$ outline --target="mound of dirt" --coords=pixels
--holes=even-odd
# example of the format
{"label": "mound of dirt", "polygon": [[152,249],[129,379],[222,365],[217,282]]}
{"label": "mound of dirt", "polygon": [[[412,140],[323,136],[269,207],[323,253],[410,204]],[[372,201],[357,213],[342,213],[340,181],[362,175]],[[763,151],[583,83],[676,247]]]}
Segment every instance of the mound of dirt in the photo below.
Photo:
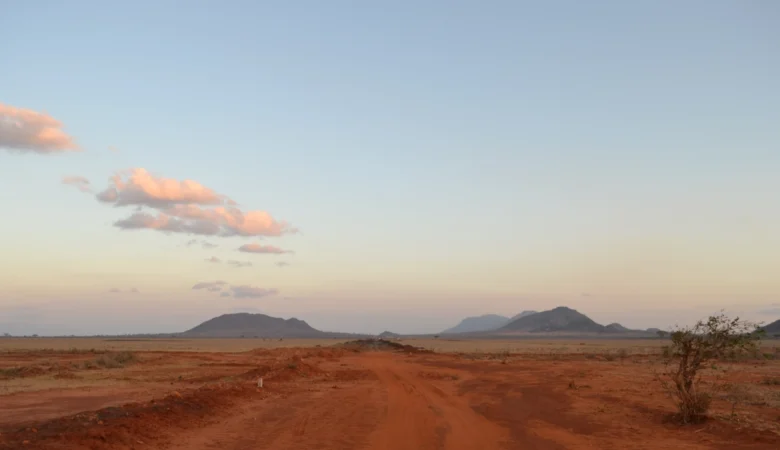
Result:
{"label": "mound of dirt", "polygon": [[234,384],[232,385],[203,387],[182,393],[174,392],[162,398],[140,403],[129,403],[122,406],[104,408],[100,410],[52,420],[37,424],[35,428],[24,428],[16,430],[4,430],[0,437],[0,449],[17,449],[21,448],[40,449],[47,448],[104,450],[120,448],[128,449],[158,441],[166,442],[165,430],[172,427],[189,428],[196,428],[209,422],[214,415],[227,409],[238,399],[245,398],[250,395],[260,397],[266,395],[249,387]]}
{"label": "mound of dirt", "polygon": [[361,339],[344,343],[341,347],[356,351],[393,351],[411,353],[431,353],[431,351],[421,348],[382,339]]}

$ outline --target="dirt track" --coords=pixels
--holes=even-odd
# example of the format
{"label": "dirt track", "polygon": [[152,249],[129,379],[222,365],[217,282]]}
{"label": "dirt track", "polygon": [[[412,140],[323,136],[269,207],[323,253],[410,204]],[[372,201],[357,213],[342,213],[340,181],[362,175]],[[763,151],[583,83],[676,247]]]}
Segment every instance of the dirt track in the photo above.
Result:
{"label": "dirt track", "polygon": [[304,396],[292,396],[282,406],[271,402],[243,404],[228,420],[213,425],[181,440],[171,448],[180,450],[203,448],[237,449],[252,448],[259,443],[267,450],[296,449],[348,449],[405,450],[450,449],[455,450],[478,449],[499,449],[508,436],[501,428],[473,411],[468,404],[436,387],[418,376],[419,366],[404,362],[404,357],[385,354],[374,354],[360,359],[360,364],[370,370],[377,378],[372,382],[351,384],[340,387],[327,386]]}
{"label": "dirt track", "polygon": [[[635,381],[646,372],[639,360],[633,363],[574,360],[475,360],[453,355],[320,349],[279,349],[237,354],[147,354],[139,364],[116,372],[95,372],[102,375],[115,373],[132,384],[147,386],[148,400],[113,408],[129,391],[119,390],[114,398],[95,396],[89,412],[40,422],[41,414],[32,406],[18,407],[34,393],[24,392],[0,398],[0,415],[6,419],[0,437],[0,448],[69,449],[157,449],[161,450],[234,449],[302,450],[317,449],[411,450],[522,449],[777,449],[780,444],[776,431],[746,429],[715,419],[694,429],[665,422],[671,409],[667,399],[649,384]],[[39,400],[62,398],[63,391],[39,391]],[[780,410],[753,409],[772,420]],[[264,376],[265,388],[258,389],[254,386],[258,375]],[[574,379],[581,386],[571,388]],[[168,394],[160,394],[166,385]]]}

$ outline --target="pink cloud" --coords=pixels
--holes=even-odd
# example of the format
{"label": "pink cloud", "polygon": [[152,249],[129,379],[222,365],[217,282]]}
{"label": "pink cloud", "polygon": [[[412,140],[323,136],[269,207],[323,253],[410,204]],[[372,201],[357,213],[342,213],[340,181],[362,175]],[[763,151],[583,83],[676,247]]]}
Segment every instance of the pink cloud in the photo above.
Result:
{"label": "pink cloud", "polygon": [[[277,236],[287,233],[293,233],[298,231],[284,222],[278,222],[267,213],[263,211],[252,211],[245,213],[237,209],[220,207],[212,209],[203,209],[195,205],[180,205],[156,214],[152,214],[144,212],[136,212],[127,218],[113,223],[117,227],[123,229],[151,229],[168,232],[185,233],[210,236]],[[264,220],[255,220],[257,216],[262,216]]]}
{"label": "pink cloud", "polygon": [[220,263],[221,261],[220,259],[214,256],[211,257],[204,260],[207,262],[214,263]]}
{"label": "pink cloud", "polygon": [[217,224],[223,229],[220,234],[228,236],[232,235],[249,236],[278,236],[288,233],[295,233],[299,231],[283,221],[276,221],[268,212],[258,210],[245,212],[235,207],[227,207],[203,208],[195,204],[187,204],[185,205],[175,205],[163,211],[165,214],[191,220],[198,220]]}
{"label": "pink cloud", "polygon": [[[142,168],[135,168],[123,172],[119,172],[112,177],[110,186],[95,196],[99,201],[117,206],[138,206],[140,209],[127,218],[114,222],[115,226],[122,229],[150,229],[168,232],[223,236],[278,236],[299,231],[285,222],[274,219],[268,212],[259,210],[241,211],[234,201],[195,181],[189,180],[182,181],[154,176]],[[142,211],[143,207],[155,209],[154,213]],[[204,248],[213,245],[204,243]]]}
{"label": "pink cloud", "polygon": [[193,180],[179,180],[154,176],[144,168],[135,168],[117,173],[110,180],[111,185],[105,190],[99,194],[98,199],[105,202],[113,202],[116,206],[137,205],[159,208],[180,204],[218,205],[226,203],[228,198]]}
{"label": "pink cloud", "polygon": [[275,289],[267,289],[254,287],[246,285],[239,286],[231,286],[231,290],[235,298],[261,298],[267,296],[275,295],[279,292]]}
{"label": "pink cloud", "polygon": [[4,148],[21,153],[30,153],[47,154],[70,151],[78,151],[79,149],[72,137],[63,132],[62,123],[45,113],[41,113],[28,109],[18,108],[0,103],[0,148]]}
{"label": "pink cloud", "polygon": [[278,254],[293,253],[290,251],[284,250],[280,248],[274,246],[268,245],[262,245],[255,243],[251,243],[242,245],[238,250],[242,252],[261,254]]}
{"label": "pink cloud", "polygon": [[86,178],[82,176],[65,176],[62,180],[62,184],[73,186],[80,190],[81,192],[90,193],[92,192],[90,181]]}

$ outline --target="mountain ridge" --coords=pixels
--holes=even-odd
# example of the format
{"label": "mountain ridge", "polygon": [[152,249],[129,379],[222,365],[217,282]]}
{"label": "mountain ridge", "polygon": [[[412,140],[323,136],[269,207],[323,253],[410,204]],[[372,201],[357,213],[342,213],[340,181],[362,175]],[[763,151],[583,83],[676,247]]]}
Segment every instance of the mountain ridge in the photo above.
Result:
{"label": "mountain ridge", "polygon": [[511,322],[496,331],[504,333],[523,332],[535,333],[546,332],[562,332],[595,333],[609,331],[606,327],[597,323],[585,315],[573,309],[564,306],[560,306],[551,310],[539,312],[535,314],[528,315]]}
{"label": "mountain ridge", "polygon": [[455,326],[442,331],[441,334],[453,334],[486,331],[495,330],[506,324],[511,319],[505,316],[494,314],[483,314],[485,315],[467,317],[463,319]]}
{"label": "mountain ridge", "polygon": [[271,337],[275,338],[284,337],[321,337],[329,334],[313,328],[304,321],[296,318],[284,319],[261,314],[243,313],[231,313],[221,315],[208,320],[180,334],[184,337]]}

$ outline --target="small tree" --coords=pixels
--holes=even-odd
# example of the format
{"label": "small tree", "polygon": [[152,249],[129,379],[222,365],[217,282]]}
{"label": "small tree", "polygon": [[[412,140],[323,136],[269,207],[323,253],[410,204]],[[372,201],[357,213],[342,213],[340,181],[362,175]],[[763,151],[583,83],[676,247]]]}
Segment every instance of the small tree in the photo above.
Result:
{"label": "small tree", "polygon": [[675,401],[683,423],[691,423],[703,418],[710,407],[711,395],[703,387],[700,371],[711,361],[723,358],[728,354],[732,354],[755,350],[761,337],[756,324],[742,321],[738,318],[731,319],[721,313],[710,317],[705,321],[699,321],[693,327],[679,328],[671,332],[671,344],[667,362],[667,370],[658,377],[664,387]]}
{"label": "small tree", "polygon": [[656,333],[657,335],[660,339],[664,339],[666,338],[668,333],[667,332],[662,330],[658,330]]}

